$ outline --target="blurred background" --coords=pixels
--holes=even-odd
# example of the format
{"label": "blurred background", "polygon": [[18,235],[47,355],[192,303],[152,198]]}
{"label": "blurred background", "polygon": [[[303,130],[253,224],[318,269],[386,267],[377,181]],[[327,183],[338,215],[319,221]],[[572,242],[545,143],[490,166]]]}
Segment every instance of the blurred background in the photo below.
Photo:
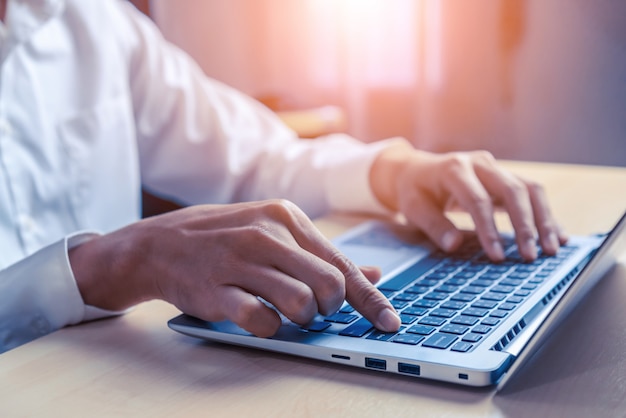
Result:
{"label": "blurred background", "polygon": [[499,158],[626,166],[626,1],[618,0],[275,0],[153,0],[144,2],[166,37],[192,55],[210,77],[216,78],[260,100],[279,112],[333,105],[346,117],[341,129],[367,142],[393,136],[405,136],[419,148],[435,151],[488,149]]}

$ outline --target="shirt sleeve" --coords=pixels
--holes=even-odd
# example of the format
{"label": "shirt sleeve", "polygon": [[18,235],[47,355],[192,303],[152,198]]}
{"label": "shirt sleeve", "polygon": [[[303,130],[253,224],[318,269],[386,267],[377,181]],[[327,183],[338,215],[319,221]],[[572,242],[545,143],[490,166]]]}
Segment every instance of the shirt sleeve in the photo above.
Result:
{"label": "shirt sleeve", "polygon": [[0,272],[0,352],[6,351],[68,325],[123,313],[103,310],[85,305],[80,294],[69,262],[68,250],[96,236],[92,233],[76,233],[48,246],[10,266]]}
{"label": "shirt sleeve", "polygon": [[338,134],[312,140],[302,140],[271,111],[251,97],[206,76],[196,63],[183,51],[165,40],[151,21],[127,5],[126,16],[134,41],[131,48],[130,71],[133,104],[136,120],[142,184],[154,193],[188,204],[211,203],[226,203],[274,198],[286,198],[297,204],[311,217],[320,216],[331,210],[346,210],[364,212],[380,212],[384,210],[370,190],[369,171],[374,158],[389,141],[366,144],[347,135]]}

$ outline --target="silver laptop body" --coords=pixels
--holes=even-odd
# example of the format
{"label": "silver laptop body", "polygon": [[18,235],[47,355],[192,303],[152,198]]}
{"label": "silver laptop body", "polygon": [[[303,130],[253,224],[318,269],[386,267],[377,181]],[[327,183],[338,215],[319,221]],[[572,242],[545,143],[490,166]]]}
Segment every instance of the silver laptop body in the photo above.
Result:
{"label": "silver laptop body", "polygon": [[[473,386],[487,386],[497,384],[500,389],[550,333],[552,329],[612,267],[626,248],[626,214],[608,235],[572,237],[556,258],[543,256],[534,263],[521,262],[510,237],[503,237],[508,244],[506,263],[493,265],[478,251],[461,251],[460,255],[446,256],[399,225],[377,221],[365,222],[333,241],[356,265],[379,265],[383,271],[383,278],[377,286],[394,304],[404,319],[400,333],[385,334],[369,327],[367,321],[346,305],[334,316],[317,318],[312,324],[302,327],[284,319],[280,331],[272,338],[257,338],[229,321],[210,323],[183,314],[168,321],[169,328],[187,335],[208,340],[262,349],[384,372]],[[469,270],[467,281],[463,279],[466,266]]]}

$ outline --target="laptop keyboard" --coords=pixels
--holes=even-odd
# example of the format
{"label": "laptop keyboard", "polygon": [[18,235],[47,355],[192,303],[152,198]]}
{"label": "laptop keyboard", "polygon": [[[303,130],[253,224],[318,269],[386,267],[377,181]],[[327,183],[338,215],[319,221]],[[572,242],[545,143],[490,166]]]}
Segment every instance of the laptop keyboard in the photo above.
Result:
{"label": "laptop keyboard", "polygon": [[345,304],[338,312],[308,326],[304,329],[313,332],[324,332],[330,329],[331,324],[346,326],[337,333],[347,337],[360,338],[467,353],[478,344],[502,321],[545,282],[553,273],[577,248],[573,246],[562,246],[557,256],[547,256],[540,251],[538,258],[532,262],[525,262],[519,254],[513,240],[504,241],[506,257],[505,261],[495,264],[488,259],[481,249],[477,240],[470,242],[455,254],[436,252],[421,260],[381,285],[379,289],[390,301],[400,315],[402,326],[398,332],[386,333],[375,329],[369,321],[361,316],[349,305]]}

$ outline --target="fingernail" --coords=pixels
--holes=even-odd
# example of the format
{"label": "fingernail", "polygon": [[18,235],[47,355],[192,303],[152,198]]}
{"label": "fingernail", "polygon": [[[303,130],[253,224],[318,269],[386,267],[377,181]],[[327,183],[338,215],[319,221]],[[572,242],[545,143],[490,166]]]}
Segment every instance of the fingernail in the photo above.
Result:
{"label": "fingernail", "polygon": [[494,256],[496,260],[502,260],[506,257],[505,256],[504,250],[500,241],[493,241],[492,245],[492,249],[493,255]]}
{"label": "fingernail", "polygon": [[557,237],[556,233],[553,233],[553,232],[548,235],[548,245],[556,252],[557,252],[560,246],[558,237]]}
{"label": "fingernail", "polygon": [[443,236],[441,242],[442,248],[443,250],[448,252],[453,251],[456,244],[457,236],[457,234],[453,231],[447,231]]}
{"label": "fingernail", "polygon": [[525,248],[528,255],[527,259],[528,258],[533,260],[537,258],[538,254],[537,247],[534,239],[528,239],[525,243]]}
{"label": "fingernail", "polygon": [[400,325],[400,318],[395,312],[388,308],[386,308],[378,315],[378,322],[383,331],[391,332],[399,330]]}

